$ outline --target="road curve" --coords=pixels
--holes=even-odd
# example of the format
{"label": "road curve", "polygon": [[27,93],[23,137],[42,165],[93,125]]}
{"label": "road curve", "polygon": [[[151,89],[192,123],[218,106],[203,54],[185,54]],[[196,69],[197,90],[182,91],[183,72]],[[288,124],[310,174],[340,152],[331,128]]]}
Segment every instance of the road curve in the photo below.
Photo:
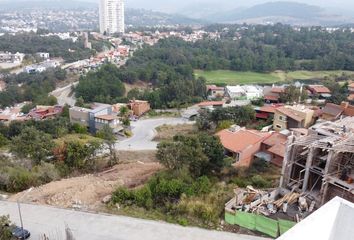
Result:
{"label": "road curve", "polygon": [[[25,204],[21,204],[22,215],[24,227],[31,232],[31,240],[39,240],[44,233],[50,239],[65,239],[65,226],[69,227],[75,240],[142,240],[162,240],[166,239],[171,240],[238,240],[261,240],[264,238],[229,233],[223,232],[211,231],[198,228],[186,227],[161,222],[138,219],[127,217],[102,214],[98,214],[61,209],[48,206],[44,206]],[[18,210],[16,202],[10,202],[0,201],[0,211],[1,215],[9,215],[11,220],[16,224],[20,225]]]}
{"label": "road curve", "polygon": [[156,128],[163,125],[192,124],[194,123],[184,118],[158,118],[154,119],[139,120],[131,123],[133,136],[131,138],[121,141],[116,144],[116,149],[119,150],[131,151],[148,150],[156,150],[157,142],[154,142],[153,139],[156,134]]}

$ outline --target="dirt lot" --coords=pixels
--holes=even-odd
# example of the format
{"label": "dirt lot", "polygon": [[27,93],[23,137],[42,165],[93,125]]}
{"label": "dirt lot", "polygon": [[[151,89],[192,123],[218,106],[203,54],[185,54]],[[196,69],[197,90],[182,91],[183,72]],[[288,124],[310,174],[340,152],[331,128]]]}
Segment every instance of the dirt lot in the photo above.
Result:
{"label": "dirt lot", "polygon": [[157,134],[154,139],[154,141],[158,141],[169,140],[173,139],[173,138],[176,134],[180,134],[184,136],[191,134],[196,131],[196,129],[195,125],[189,124],[180,124],[176,125],[165,125],[161,126],[156,129],[157,133]]}
{"label": "dirt lot", "polygon": [[119,154],[121,161],[124,159],[124,163],[116,166],[112,169],[96,174],[91,174],[73,178],[65,179],[47,184],[33,189],[33,190],[28,193],[24,192],[11,196],[9,200],[12,201],[30,202],[40,204],[45,204],[59,207],[70,208],[77,207],[88,210],[98,210],[103,206],[102,199],[113,192],[117,188],[115,187],[122,185],[130,187],[138,186],[142,184],[151,176],[161,168],[160,164],[154,161],[155,159],[154,152],[150,151],[146,151],[142,152],[123,152]]}

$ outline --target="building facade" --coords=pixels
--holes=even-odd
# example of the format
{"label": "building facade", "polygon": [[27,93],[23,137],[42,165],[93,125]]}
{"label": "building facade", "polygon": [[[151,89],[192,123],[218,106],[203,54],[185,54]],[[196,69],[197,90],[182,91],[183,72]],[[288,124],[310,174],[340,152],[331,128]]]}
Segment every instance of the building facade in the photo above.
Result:
{"label": "building facade", "polygon": [[125,29],[125,18],[124,13],[125,15],[124,6],[124,0],[100,0],[99,9],[99,13],[100,33],[105,34],[124,33]]}

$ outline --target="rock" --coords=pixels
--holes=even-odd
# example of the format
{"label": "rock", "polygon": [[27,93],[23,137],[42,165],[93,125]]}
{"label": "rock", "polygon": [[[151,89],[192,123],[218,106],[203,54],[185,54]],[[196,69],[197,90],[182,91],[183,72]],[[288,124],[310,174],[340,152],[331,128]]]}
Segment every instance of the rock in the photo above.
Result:
{"label": "rock", "polygon": [[107,204],[111,201],[112,195],[108,195],[106,196],[102,199],[102,203]]}

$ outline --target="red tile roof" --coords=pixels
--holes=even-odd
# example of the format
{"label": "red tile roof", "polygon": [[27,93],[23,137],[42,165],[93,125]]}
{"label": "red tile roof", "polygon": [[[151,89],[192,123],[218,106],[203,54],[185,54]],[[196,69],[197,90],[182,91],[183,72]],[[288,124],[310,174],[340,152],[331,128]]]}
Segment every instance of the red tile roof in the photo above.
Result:
{"label": "red tile roof", "polygon": [[328,88],[322,85],[309,85],[308,88],[313,92],[321,94],[330,94],[331,92]]}
{"label": "red tile roof", "polygon": [[285,91],[285,89],[281,87],[272,87],[271,92],[276,93],[284,93]]}
{"label": "red tile roof", "polygon": [[101,116],[96,116],[94,117],[100,119],[104,120],[111,121],[118,118],[116,117],[118,116],[110,115],[99,115]]}
{"label": "red tile roof", "polygon": [[286,148],[285,144],[280,143],[275,145],[274,146],[267,150],[269,152],[279,156],[284,157],[285,155]]}
{"label": "red tile roof", "polygon": [[267,138],[263,141],[263,143],[269,146],[273,146],[280,143],[285,144],[287,140],[287,136],[284,135],[276,132],[273,133]]}
{"label": "red tile roof", "polygon": [[263,99],[273,101],[277,101],[280,99],[278,98],[280,97],[271,95],[267,95],[263,97],[265,98]]}
{"label": "red tile roof", "polygon": [[300,116],[294,111],[291,109],[284,107],[279,107],[281,108],[277,108],[276,111],[278,111],[283,114],[299,122],[303,121],[304,119],[304,117]]}
{"label": "red tile roof", "polygon": [[219,87],[215,85],[207,85],[207,90],[209,91],[210,90],[214,90],[223,91],[224,89],[224,87]]}
{"label": "red tile roof", "polygon": [[337,118],[343,113],[344,109],[342,106],[330,103],[327,103],[323,109],[322,108],[322,113],[325,114],[332,116],[335,118]]}
{"label": "red tile roof", "polygon": [[227,129],[221,131],[216,134],[220,139],[223,146],[230,151],[235,152],[241,152],[255,144],[256,144],[262,141],[270,135],[270,133],[266,133],[257,131],[245,130],[241,130],[234,132]]}

